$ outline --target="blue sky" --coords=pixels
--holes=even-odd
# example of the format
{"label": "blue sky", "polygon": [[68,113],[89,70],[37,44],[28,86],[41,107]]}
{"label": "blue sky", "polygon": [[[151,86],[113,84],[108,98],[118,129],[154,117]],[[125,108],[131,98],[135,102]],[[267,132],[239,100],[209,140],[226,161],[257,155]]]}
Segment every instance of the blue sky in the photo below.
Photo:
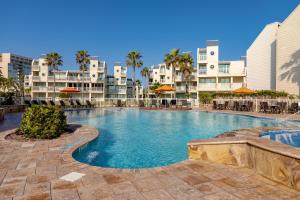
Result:
{"label": "blue sky", "polygon": [[125,62],[125,55],[131,50],[137,50],[142,53],[145,66],[163,62],[163,55],[173,48],[179,48],[183,51],[191,51],[196,58],[196,47],[204,47],[207,39],[218,39],[220,43],[220,59],[239,59],[266,24],[276,21],[282,22],[294,8],[299,4],[299,0],[216,0],[212,1],[194,0],[97,0],[86,0],[0,0],[1,8],[0,17],[1,21],[0,40],[0,52],[11,52],[35,58],[44,53],[55,51],[61,54],[64,60],[64,68],[77,69],[74,59],[75,50],[86,49],[92,55],[96,55],[108,62],[110,72],[115,61]]}

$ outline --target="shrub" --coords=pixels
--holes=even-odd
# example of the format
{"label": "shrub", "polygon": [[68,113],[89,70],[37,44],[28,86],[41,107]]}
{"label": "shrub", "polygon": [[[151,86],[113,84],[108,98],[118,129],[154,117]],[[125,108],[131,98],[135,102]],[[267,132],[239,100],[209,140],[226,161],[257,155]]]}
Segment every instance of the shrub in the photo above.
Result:
{"label": "shrub", "polygon": [[213,97],[212,93],[200,93],[199,95],[199,99],[201,103],[206,104],[210,104],[212,102],[213,98]]}
{"label": "shrub", "polygon": [[20,130],[25,137],[27,138],[46,139],[50,139],[58,137],[62,134],[65,129],[66,123],[66,117],[63,111],[60,110],[59,107],[55,106],[43,106],[33,105],[32,107],[27,109],[25,113],[23,115],[21,123]]}

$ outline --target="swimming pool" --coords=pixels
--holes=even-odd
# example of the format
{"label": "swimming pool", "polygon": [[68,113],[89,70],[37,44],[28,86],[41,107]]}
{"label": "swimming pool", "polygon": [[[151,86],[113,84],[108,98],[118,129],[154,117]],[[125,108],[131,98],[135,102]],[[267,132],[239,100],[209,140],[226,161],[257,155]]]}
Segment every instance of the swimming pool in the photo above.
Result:
{"label": "swimming pool", "polygon": [[265,138],[280,142],[284,144],[290,145],[291,146],[300,147],[300,130],[278,130],[274,131],[269,131],[261,133],[260,137]]}
{"label": "swimming pool", "polygon": [[200,139],[211,138],[226,131],[243,128],[274,126],[278,126],[279,122],[275,120],[236,115],[216,113],[210,113],[195,111],[144,111],[137,109],[97,109],[89,111],[79,111],[67,112],[68,120],[70,122],[85,124],[95,127],[99,130],[100,136],[93,141],[78,149],[73,153],[73,157],[78,161],[92,165],[104,167],[119,168],[146,168],[163,166],[179,162],[188,159],[187,143],[193,139]]}

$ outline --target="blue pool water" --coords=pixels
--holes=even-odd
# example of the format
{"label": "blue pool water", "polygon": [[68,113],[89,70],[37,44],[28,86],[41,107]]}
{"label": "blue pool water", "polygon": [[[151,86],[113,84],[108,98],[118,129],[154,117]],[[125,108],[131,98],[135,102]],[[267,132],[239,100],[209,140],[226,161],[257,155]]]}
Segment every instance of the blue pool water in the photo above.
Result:
{"label": "blue pool water", "polygon": [[283,143],[291,146],[300,147],[300,130],[279,130],[277,131],[270,131],[261,133],[261,137],[266,138]]}
{"label": "blue pool water", "polygon": [[67,112],[69,122],[85,124],[95,127],[99,130],[100,134],[98,138],[86,145],[76,150],[73,155],[75,159],[81,162],[97,166],[117,168],[145,168],[163,166],[179,162],[187,159],[187,143],[193,139],[198,139],[211,138],[223,132],[242,128],[268,126],[278,126],[279,122],[274,120],[235,115],[215,113],[210,113],[194,111],[144,111],[136,109],[98,109],[91,111],[79,111]]}

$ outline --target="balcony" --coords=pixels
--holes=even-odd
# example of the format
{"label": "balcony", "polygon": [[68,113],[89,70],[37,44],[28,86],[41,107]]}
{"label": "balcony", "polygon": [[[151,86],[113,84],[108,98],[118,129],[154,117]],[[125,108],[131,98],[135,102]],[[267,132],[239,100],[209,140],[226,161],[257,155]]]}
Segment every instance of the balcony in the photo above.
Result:
{"label": "balcony", "polygon": [[227,90],[231,89],[231,84],[229,83],[218,83],[218,89],[221,90]]}
{"label": "balcony", "polygon": [[160,83],[165,83],[166,82],[165,79],[160,79]]}
{"label": "balcony", "polygon": [[183,80],[182,76],[176,76],[175,79],[175,81],[182,82],[180,81],[184,81]]}
{"label": "balcony", "polygon": [[40,81],[40,76],[32,76],[32,80],[35,81]]}
{"label": "balcony", "polygon": [[98,67],[97,70],[99,72],[104,72],[104,67]]}
{"label": "balcony", "polygon": [[164,69],[160,69],[160,74],[165,74],[166,72],[166,70]]}
{"label": "balcony", "polygon": [[[59,92],[65,88],[66,87],[62,87],[56,86],[55,89],[56,92]],[[52,92],[54,92],[54,86],[49,86],[51,87],[47,87],[47,91]]]}
{"label": "balcony", "polygon": [[212,90],[216,90],[217,89],[216,85],[217,87],[216,83],[199,83],[198,88],[198,90],[206,90],[207,91]]}
{"label": "balcony", "polygon": [[103,87],[93,87],[89,89],[93,92],[99,92],[103,93]]}
{"label": "balcony", "polygon": [[40,71],[40,69],[39,65],[33,65],[32,67],[32,71]]}
{"label": "balcony", "polygon": [[33,92],[46,92],[47,91],[47,87],[45,86],[33,86],[32,89]]}

